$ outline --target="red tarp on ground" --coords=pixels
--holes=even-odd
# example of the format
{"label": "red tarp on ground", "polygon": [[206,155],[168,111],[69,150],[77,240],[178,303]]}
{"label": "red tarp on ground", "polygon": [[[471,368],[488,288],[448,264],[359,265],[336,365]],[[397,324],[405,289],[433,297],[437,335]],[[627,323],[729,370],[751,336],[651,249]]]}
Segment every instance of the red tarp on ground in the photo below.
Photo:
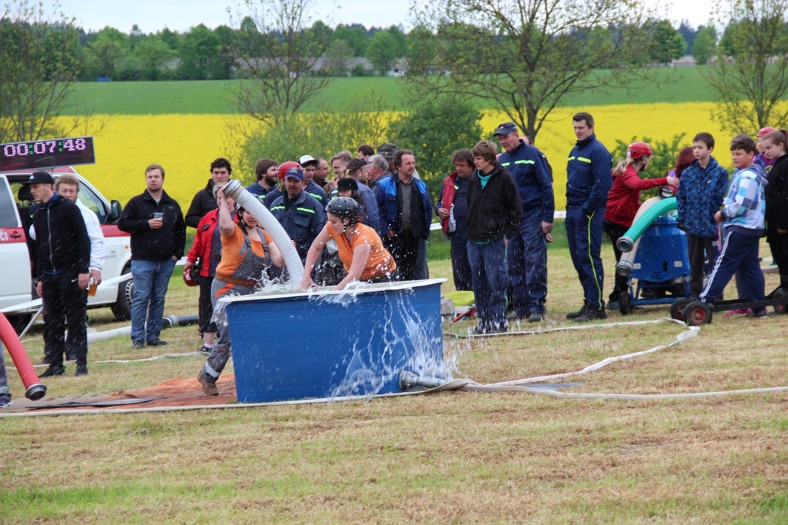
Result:
{"label": "red tarp on ground", "polygon": [[[157,385],[128,391],[120,391],[110,395],[102,394],[93,394],[54,398],[45,397],[37,402],[24,399],[14,399],[11,405],[0,409],[0,414],[14,412],[35,412],[41,410],[102,410],[163,407],[182,407],[208,405],[219,405],[233,403],[237,400],[234,375],[228,374],[220,377],[217,383],[219,390],[219,396],[207,396],[202,392],[200,383],[194,378],[174,378]],[[134,400],[144,401],[134,404]]]}

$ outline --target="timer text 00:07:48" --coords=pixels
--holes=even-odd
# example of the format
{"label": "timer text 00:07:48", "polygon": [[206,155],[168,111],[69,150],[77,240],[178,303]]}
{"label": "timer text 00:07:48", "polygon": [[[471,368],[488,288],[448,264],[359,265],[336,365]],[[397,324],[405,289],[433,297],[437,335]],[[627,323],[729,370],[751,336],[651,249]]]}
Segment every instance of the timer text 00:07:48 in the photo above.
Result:
{"label": "timer text 00:07:48", "polygon": [[6,144],[3,148],[3,152],[4,156],[9,157],[31,155],[39,155],[58,152],[69,151],[81,151],[86,149],[86,141],[83,137],[78,139],[52,140],[40,141],[29,143]]}

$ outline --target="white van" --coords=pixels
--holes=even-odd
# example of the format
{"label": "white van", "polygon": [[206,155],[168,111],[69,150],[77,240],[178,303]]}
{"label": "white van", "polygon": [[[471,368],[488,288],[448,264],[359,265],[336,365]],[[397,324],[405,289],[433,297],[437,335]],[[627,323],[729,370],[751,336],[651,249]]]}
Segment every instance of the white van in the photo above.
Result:
{"label": "white van", "polygon": [[[34,170],[25,170],[0,173],[0,308],[18,329],[24,328],[33,313],[39,309],[36,305],[27,304],[37,298],[32,279],[28,244],[29,210],[34,204],[29,185],[23,184]],[[131,251],[129,234],[118,230],[117,223],[121,210],[121,205],[117,200],[109,201],[71,167],[49,169],[54,178],[66,173],[73,175],[80,181],[78,197],[83,204],[97,214],[105,239],[105,259],[102,271],[102,284],[98,287],[96,295],[88,298],[88,308],[110,306],[117,320],[130,320],[133,280],[111,283],[114,278],[130,272]]]}

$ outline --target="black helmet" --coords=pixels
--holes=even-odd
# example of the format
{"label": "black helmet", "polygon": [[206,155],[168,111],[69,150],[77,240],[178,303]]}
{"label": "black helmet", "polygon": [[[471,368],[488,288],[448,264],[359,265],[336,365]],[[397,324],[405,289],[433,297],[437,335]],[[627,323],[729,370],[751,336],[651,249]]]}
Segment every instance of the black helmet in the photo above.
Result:
{"label": "black helmet", "polygon": [[326,208],[326,212],[334,215],[340,218],[349,218],[351,223],[356,223],[358,220],[359,209],[358,204],[354,199],[347,197],[339,197],[329,202]]}

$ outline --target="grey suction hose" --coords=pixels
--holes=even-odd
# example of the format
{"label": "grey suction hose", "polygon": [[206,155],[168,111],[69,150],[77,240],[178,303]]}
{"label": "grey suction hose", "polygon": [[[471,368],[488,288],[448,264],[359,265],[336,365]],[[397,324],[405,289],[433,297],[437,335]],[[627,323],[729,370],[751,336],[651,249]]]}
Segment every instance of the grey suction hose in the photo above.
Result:
{"label": "grey suction hose", "polygon": [[263,228],[267,231],[282,254],[291,282],[296,284],[300,283],[304,273],[304,268],[300,258],[288,235],[279,222],[261,202],[258,198],[248,192],[238,180],[230,180],[224,188],[224,193],[234,199],[238,205],[251,213],[259,222]]}
{"label": "grey suction hose", "polygon": [[186,326],[199,323],[199,318],[198,314],[191,314],[187,315],[181,316],[170,315],[163,318],[163,327],[169,328],[170,327],[182,326]]}

